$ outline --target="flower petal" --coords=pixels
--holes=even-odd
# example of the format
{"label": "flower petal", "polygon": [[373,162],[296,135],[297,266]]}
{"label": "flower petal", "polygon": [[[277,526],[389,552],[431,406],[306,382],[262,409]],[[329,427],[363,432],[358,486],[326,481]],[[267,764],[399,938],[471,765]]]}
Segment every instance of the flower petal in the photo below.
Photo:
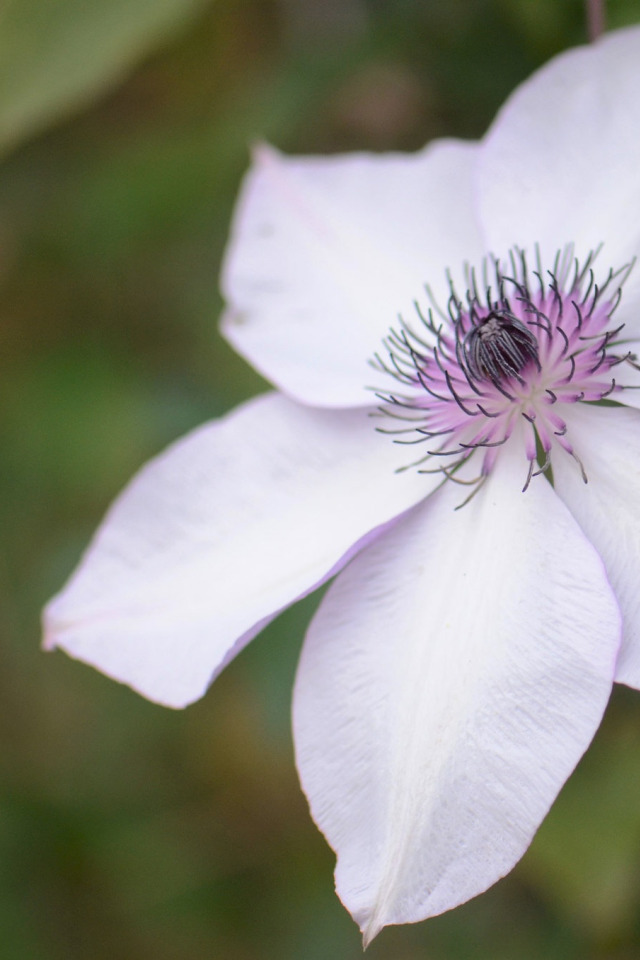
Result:
{"label": "flower petal", "polygon": [[619,613],[599,558],[549,484],[541,478],[521,494],[522,456],[505,448],[487,484],[463,510],[453,510],[464,494],[452,483],[443,487],[365,550],[340,575],[321,604],[305,642],[295,689],[294,728],[298,767],[315,819],[338,854],[337,891],[369,940],[386,924],[416,921],[443,912],[481,892],[507,872],[522,855],[556,795],[597,729],[611,687],[620,633]]}
{"label": "flower petal", "polygon": [[[598,262],[605,277],[609,268],[620,268],[640,252],[640,220],[628,213],[640,207],[640,98],[638,94],[638,63],[640,59],[640,27],[608,34],[596,44],[571,50],[548,63],[509,98],[483,142],[478,160],[479,212],[492,251],[503,256],[514,243],[532,252],[533,244],[540,244],[543,263],[549,269],[559,248],[573,240],[580,260],[604,243]],[[632,323],[636,336],[640,335],[640,323],[635,306],[640,289],[640,272],[636,269],[628,280],[616,320]]]}
{"label": "flower petal", "polygon": [[618,402],[630,407],[640,408],[640,368],[636,365],[640,356],[640,340],[624,340],[610,352],[621,356],[628,352],[635,358],[633,363],[623,362],[616,365],[612,370],[612,375],[615,379],[616,385],[626,388],[623,393],[614,393],[613,398]]}
{"label": "flower petal", "polygon": [[573,407],[566,418],[568,426],[567,434],[583,464],[588,480],[586,485],[575,462],[561,454],[553,459],[554,484],[559,496],[563,499],[602,558],[621,609],[623,620],[623,640],[616,675],[616,681],[640,688],[640,592],[638,587],[640,576],[640,413],[634,409],[587,406],[579,404]]}
{"label": "flower petal", "polygon": [[414,299],[424,297],[424,284],[429,282],[445,306],[448,298],[445,276],[446,267],[461,268],[462,261],[482,255],[478,230],[472,211],[471,175],[476,153],[475,144],[441,140],[416,155],[354,155],[320,158],[288,158],[262,147],[246,180],[233,227],[231,244],[223,271],[222,288],[230,306],[222,325],[225,335],[240,353],[271,381],[302,402],[324,406],[366,405],[372,401],[365,389],[373,377],[368,362],[401,311],[406,319],[416,317]]}
{"label": "flower petal", "polygon": [[407,453],[376,432],[365,411],[311,411],[275,394],[249,402],[223,419],[198,429],[146,466],[112,507],[76,574],[45,612],[47,647],[58,646],[160,703],[179,708],[201,696],[213,677],[265,623],[284,607],[332,574],[372,530],[388,522],[431,491],[437,480],[411,472],[393,473]]}

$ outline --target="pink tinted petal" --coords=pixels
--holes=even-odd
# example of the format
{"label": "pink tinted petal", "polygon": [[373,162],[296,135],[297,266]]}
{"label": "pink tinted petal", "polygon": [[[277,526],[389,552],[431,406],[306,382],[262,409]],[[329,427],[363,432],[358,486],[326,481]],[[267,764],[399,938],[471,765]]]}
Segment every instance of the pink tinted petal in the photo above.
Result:
{"label": "pink tinted petal", "polygon": [[287,158],[268,148],[261,148],[243,187],[221,282],[229,305],[223,325],[225,335],[240,353],[271,381],[302,402],[325,406],[364,405],[372,401],[365,387],[373,380],[368,362],[400,312],[407,318],[416,318],[414,299],[425,300],[424,284],[428,282],[446,303],[445,271],[479,255],[481,247],[471,200],[471,175],[476,153],[475,144],[441,140],[418,154],[362,154],[317,158]]}
{"label": "pink tinted petal", "polygon": [[567,417],[568,435],[584,466],[588,480],[586,485],[574,461],[560,454],[552,460],[555,487],[603,559],[609,578],[618,600],[623,616],[623,640],[616,675],[618,681],[640,689],[640,413],[632,409],[576,405]]}
{"label": "pink tinted petal", "polygon": [[[505,104],[482,145],[478,162],[479,208],[489,245],[496,254],[503,255],[515,243],[533,252],[533,244],[540,243],[544,263],[549,267],[557,250],[570,240],[576,242],[576,253],[582,260],[589,251],[605,244],[598,260],[605,276],[609,267],[620,268],[640,252],[640,219],[629,212],[640,208],[640,99],[639,95],[640,27],[607,34],[597,44],[573,49],[552,60],[519,88]],[[640,271],[634,270],[629,280],[616,319],[633,323],[636,336],[640,335],[640,320],[634,305],[640,292]]]}
{"label": "pink tinted petal", "polygon": [[337,412],[308,410],[278,395],[268,395],[248,403],[222,419],[197,429],[146,466],[114,504],[73,578],[45,611],[46,645],[60,647],[160,703],[179,708],[201,696],[214,675],[269,618],[327,577],[372,530],[386,523],[430,492],[436,480],[412,472],[393,473],[407,453],[378,433],[365,411]]}
{"label": "pink tinted petal", "polygon": [[619,613],[599,558],[547,481],[541,477],[521,494],[522,456],[505,448],[489,481],[471,502],[456,512],[464,492],[451,482],[437,492],[361,553],[340,576],[321,604],[305,642],[295,689],[294,728],[298,767],[314,818],[337,853],[336,890],[369,941],[385,925],[417,921],[447,910],[483,891],[507,872],[522,855],[559,790],[591,740],[610,694],[620,633]]}

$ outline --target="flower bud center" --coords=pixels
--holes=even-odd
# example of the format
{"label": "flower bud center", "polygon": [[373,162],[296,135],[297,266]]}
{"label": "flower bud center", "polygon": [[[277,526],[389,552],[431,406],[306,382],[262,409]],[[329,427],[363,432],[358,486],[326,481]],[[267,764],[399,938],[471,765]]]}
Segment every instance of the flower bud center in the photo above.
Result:
{"label": "flower bud center", "polygon": [[487,315],[477,319],[474,325],[465,338],[464,352],[469,372],[475,379],[497,381],[502,378],[517,376],[529,362],[533,362],[539,369],[538,344],[535,335],[520,319],[506,312],[492,311]]}

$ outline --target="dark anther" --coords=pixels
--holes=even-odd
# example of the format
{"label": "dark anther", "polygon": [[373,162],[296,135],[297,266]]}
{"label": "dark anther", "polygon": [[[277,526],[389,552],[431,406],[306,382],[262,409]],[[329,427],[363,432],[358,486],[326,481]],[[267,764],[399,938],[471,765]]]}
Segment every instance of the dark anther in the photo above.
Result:
{"label": "dark anther", "polygon": [[464,339],[464,354],[470,374],[478,380],[490,380],[496,385],[506,377],[517,377],[528,363],[532,362],[540,369],[537,340],[533,332],[520,320],[509,313],[492,311],[485,316],[479,318]]}

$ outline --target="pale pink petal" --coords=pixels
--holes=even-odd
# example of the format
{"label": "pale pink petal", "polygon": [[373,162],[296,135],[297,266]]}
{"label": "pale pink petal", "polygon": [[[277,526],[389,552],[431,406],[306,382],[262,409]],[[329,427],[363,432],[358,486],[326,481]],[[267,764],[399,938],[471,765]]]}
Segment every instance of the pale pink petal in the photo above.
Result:
{"label": "pale pink petal", "polygon": [[359,555],[328,590],[305,642],[295,689],[294,730],[299,772],[315,819],[338,855],[336,879],[338,893],[362,929],[367,942],[385,925],[417,921],[452,908],[492,885],[520,859],[548,808],[589,743],[599,723],[610,692],[620,636],[619,611],[598,556],[545,478],[539,478],[522,494],[522,456],[505,449],[486,486],[462,509],[455,511],[466,491],[450,482]]}
{"label": "pale pink petal", "polygon": [[199,428],[145,467],[111,509],[75,575],[45,613],[46,645],[60,647],[158,702],[179,708],[201,696],[214,675],[269,618],[330,575],[370,533],[421,499],[438,481],[413,472],[393,473],[407,458],[407,452],[377,432],[365,411],[312,411],[275,394],[255,399],[221,420]]}
{"label": "pale pink petal", "polygon": [[618,681],[640,689],[640,413],[635,409],[575,405],[566,418],[568,426],[567,435],[583,464],[589,482],[585,484],[575,461],[559,452],[553,461],[554,482],[557,490],[603,559],[610,581],[618,599],[623,618],[623,640],[616,675]]}
{"label": "pale pink petal", "polygon": [[[551,269],[556,251],[568,242],[575,242],[579,258],[604,244],[598,263],[604,277],[609,269],[621,267],[640,253],[640,218],[633,213],[640,208],[640,97],[638,93],[638,65],[640,61],[640,27],[608,34],[596,44],[571,50],[553,60],[515,91],[502,109],[482,145],[478,161],[479,211],[491,250],[502,257],[513,244],[532,250],[539,243],[545,267]],[[640,336],[640,318],[635,306],[640,292],[640,272],[636,268],[629,279],[616,319],[629,322]]]}
{"label": "pale pink petal", "polygon": [[398,154],[287,158],[266,147],[257,151],[254,167],[245,182],[233,227],[231,243],[223,271],[222,286],[229,305],[222,329],[232,345],[272,382],[300,401],[323,406],[368,405],[371,395],[365,388],[373,379],[368,362],[399,315],[418,320],[413,300],[420,300],[426,313],[428,304],[423,286],[428,282],[445,306],[449,295],[444,273],[448,267],[460,272],[464,260],[479,258],[482,248],[472,206],[471,179],[477,148],[471,143],[441,141],[414,155]]}

